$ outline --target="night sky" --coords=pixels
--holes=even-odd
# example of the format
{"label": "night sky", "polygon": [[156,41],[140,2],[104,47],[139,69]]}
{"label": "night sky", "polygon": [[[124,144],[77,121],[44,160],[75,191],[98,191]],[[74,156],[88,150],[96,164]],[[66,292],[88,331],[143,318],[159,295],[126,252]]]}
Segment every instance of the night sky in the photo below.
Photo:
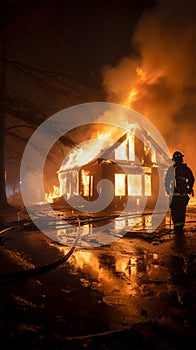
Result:
{"label": "night sky", "polygon": [[[196,172],[194,148],[195,148],[196,74],[195,64],[196,60],[196,32],[195,15],[196,5],[195,1],[140,0],[128,1],[0,1],[0,26],[1,30],[0,41],[1,75],[4,61],[6,65],[5,113],[6,117],[6,158],[8,183],[19,179],[20,162],[26,142],[35,129],[41,122],[55,113],[67,107],[82,103],[98,101],[107,101],[123,104],[132,89],[136,89],[136,95],[130,106],[151,120],[163,136],[171,152],[179,148],[185,155],[185,160]],[[142,68],[143,76],[137,73],[137,67]]]}

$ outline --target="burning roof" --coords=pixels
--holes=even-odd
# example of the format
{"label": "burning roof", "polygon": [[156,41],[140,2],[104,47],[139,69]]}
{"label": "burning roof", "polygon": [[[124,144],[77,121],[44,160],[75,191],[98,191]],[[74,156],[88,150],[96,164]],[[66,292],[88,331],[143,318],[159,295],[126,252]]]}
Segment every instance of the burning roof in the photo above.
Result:
{"label": "burning roof", "polygon": [[[147,143],[152,145],[162,159],[162,163],[167,163],[168,156],[147,132],[136,124],[133,124],[129,130],[125,132],[123,131],[119,138],[115,142],[109,134],[103,132],[99,134],[97,139],[88,140],[75,148],[66,156],[58,172],[59,173],[86,165],[97,159],[110,159],[112,152],[114,151],[127,140],[131,136],[135,136]],[[132,148],[132,152],[134,152],[133,147]]]}

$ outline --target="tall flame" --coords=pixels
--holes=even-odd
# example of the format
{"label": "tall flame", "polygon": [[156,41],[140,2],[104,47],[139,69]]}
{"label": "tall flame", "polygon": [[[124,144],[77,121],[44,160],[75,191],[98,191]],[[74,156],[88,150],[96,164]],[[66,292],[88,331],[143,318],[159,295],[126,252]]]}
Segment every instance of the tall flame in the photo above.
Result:
{"label": "tall flame", "polygon": [[[100,130],[99,130],[94,138],[82,143],[76,148],[74,148],[64,160],[59,171],[64,171],[68,169],[73,169],[76,167],[80,167],[88,163],[97,157],[98,157],[99,153],[113,144],[119,136],[119,131],[112,129],[109,132],[103,129],[105,128],[100,124]],[[126,131],[122,130],[122,134]]]}
{"label": "tall flame", "polygon": [[147,73],[142,67],[138,66],[136,68],[136,79],[126,97],[123,102],[122,100],[123,105],[124,105],[128,107],[134,108],[136,103],[140,100],[143,93],[152,85],[157,83],[155,82],[159,80],[158,79],[166,74],[166,67],[162,67],[162,68],[150,73]]}

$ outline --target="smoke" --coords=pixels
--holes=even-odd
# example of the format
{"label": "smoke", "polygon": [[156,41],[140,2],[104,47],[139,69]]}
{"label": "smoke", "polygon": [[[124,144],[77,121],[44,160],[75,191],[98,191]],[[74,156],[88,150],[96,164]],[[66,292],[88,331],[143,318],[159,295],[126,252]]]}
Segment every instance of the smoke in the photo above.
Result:
{"label": "smoke", "polygon": [[194,1],[180,1],[158,0],[156,6],[150,10],[143,12],[138,23],[132,38],[132,45],[137,53],[134,57],[122,57],[122,59],[115,67],[107,65],[103,69],[103,84],[108,94],[108,101],[124,104],[138,111],[148,118],[157,128],[164,138],[171,152],[178,150],[182,151],[185,155],[185,162],[187,162],[196,174],[195,138],[196,88],[196,71],[195,67],[196,61],[196,24],[195,20],[196,4]]}

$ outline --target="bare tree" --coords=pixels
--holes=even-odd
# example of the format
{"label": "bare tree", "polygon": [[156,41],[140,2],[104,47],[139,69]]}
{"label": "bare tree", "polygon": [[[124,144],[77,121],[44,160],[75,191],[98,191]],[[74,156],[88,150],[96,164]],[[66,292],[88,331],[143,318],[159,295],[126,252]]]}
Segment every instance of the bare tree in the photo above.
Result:
{"label": "bare tree", "polygon": [[0,143],[0,210],[6,210],[10,209],[10,206],[7,201],[6,190],[6,182],[5,161],[5,103],[7,88],[7,65],[6,61],[7,51],[7,47],[6,36],[4,36],[3,40],[3,44],[2,49],[3,47],[2,56],[1,66],[0,81],[0,128],[1,132]]}
{"label": "bare tree", "polygon": [[[11,169],[11,163],[15,161],[14,166],[19,168],[20,156],[28,140],[34,130],[45,120],[54,113],[62,109],[79,103],[104,100],[100,97],[104,93],[100,87],[81,82],[80,79],[76,79],[69,75],[69,70],[64,70],[65,64],[63,55],[59,55],[59,61],[47,65],[47,56],[46,59],[46,64],[37,64],[37,56],[31,57],[19,39],[26,35],[20,19],[20,8],[8,5],[1,8],[4,10],[0,12],[0,47],[1,51],[0,58],[0,128],[1,132],[0,143],[0,210],[8,208],[6,193],[6,184],[5,180],[6,164],[9,160],[9,169]],[[75,142],[67,134],[59,139],[59,142],[67,147],[71,148],[76,146]],[[60,39],[63,48],[64,34]],[[13,153],[20,155],[14,158]],[[20,152],[15,148],[20,147]],[[9,9],[13,7],[13,11]],[[8,178],[13,178],[8,175]]]}

